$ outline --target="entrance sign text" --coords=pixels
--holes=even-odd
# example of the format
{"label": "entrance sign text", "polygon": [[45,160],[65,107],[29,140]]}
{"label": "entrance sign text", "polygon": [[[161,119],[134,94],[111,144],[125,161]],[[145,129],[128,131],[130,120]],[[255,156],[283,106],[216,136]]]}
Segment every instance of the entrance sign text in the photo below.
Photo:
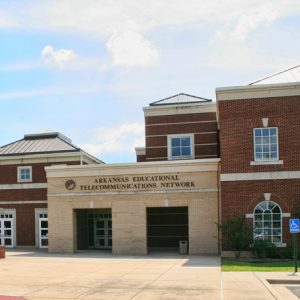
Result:
{"label": "entrance sign text", "polygon": [[80,191],[102,191],[125,190],[136,190],[174,188],[183,189],[196,187],[194,181],[187,181],[183,180],[177,175],[148,175],[146,176],[130,176],[98,177],[93,180],[92,184],[79,185]]}

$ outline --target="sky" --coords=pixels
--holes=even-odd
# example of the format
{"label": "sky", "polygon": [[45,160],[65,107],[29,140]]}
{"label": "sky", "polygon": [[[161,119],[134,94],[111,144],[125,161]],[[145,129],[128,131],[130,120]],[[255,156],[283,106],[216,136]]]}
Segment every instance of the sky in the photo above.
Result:
{"label": "sky", "polygon": [[60,132],[72,139],[73,143],[107,163],[135,162],[135,146],[144,146],[144,121],[143,108],[150,103],[182,92],[215,100],[215,87],[245,85],[256,80],[299,64],[300,42],[300,0],[212,0],[208,1],[156,0],[151,1],[137,0],[0,0],[0,146],[23,138],[24,134],[49,129]]}

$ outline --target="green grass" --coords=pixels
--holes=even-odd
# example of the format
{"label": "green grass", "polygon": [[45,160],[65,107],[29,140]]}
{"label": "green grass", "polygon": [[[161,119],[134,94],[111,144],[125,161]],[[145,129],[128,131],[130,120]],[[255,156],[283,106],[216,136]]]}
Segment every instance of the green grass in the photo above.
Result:
{"label": "green grass", "polygon": [[[222,259],[222,271],[240,271],[271,272],[283,272],[281,271],[293,272],[294,270],[294,261],[287,261],[265,262],[247,262],[228,259]],[[298,261],[298,268],[300,271],[300,261]]]}

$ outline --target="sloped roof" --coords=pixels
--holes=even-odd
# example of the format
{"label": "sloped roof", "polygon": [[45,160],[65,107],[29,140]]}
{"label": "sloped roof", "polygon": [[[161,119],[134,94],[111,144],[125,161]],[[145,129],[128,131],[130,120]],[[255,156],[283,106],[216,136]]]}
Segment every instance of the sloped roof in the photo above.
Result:
{"label": "sloped roof", "polygon": [[8,155],[31,154],[43,153],[72,152],[79,152],[81,149],[72,144],[70,139],[61,134],[57,132],[48,132],[46,133],[25,134],[23,140],[19,140],[4,146],[0,147],[0,156]]}
{"label": "sloped roof", "polygon": [[298,65],[291,68],[285,70],[266,77],[262,79],[255,81],[249,84],[250,85],[269,84],[283,83],[287,83],[300,82],[300,65]]}
{"label": "sloped roof", "polygon": [[182,93],[176,95],[153,102],[148,105],[153,106],[163,105],[178,104],[197,103],[207,102],[211,102],[212,100],[200,97]]}

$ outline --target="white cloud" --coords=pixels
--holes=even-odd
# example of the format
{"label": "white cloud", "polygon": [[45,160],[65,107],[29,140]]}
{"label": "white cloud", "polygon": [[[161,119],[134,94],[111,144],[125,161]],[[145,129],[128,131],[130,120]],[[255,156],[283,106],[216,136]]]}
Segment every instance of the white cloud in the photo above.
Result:
{"label": "white cloud", "polygon": [[42,49],[41,54],[42,61],[46,64],[52,66],[56,66],[60,68],[64,68],[68,63],[72,63],[76,58],[77,57],[76,53],[72,50],[62,49],[55,50],[52,46],[48,45]]}
{"label": "white cloud", "polygon": [[30,1],[22,8],[18,14],[23,18],[23,22],[32,27],[40,27],[86,33],[86,32],[103,35],[109,37],[113,34],[128,31],[143,33],[150,30],[164,26],[175,26],[189,23],[206,24],[218,23],[221,27],[228,24],[231,28],[231,32],[244,33],[249,32],[253,29],[257,28],[256,25],[267,23],[283,16],[300,11],[299,0],[247,0],[243,1],[237,0],[224,0],[221,2],[217,0],[206,1],[192,0],[185,2],[181,0],[163,0],[150,2],[145,0],[117,0],[113,1],[107,0],[100,1],[90,0],[49,0],[41,2]]}
{"label": "white cloud", "polygon": [[100,156],[106,153],[120,153],[118,154],[127,153],[134,153],[134,148],[138,146],[144,146],[144,124],[136,123],[125,123],[117,127],[105,128],[107,127],[102,127],[95,130],[95,133],[92,137],[93,142],[79,145],[79,147],[91,154],[96,156]]}
{"label": "white cloud", "polygon": [[76,87],[72,86],[58,87],[54,86],[56,87],[44,88],[27,90],[15,91],[0,93],[0,100],[6,100],[19,98],[36,97],[46,96],[61,95],[69,95],[83,93],[92,93],[99,92],[100,89],[99,86],[82,86]]}
{"label": "white cloud", "polygon": [[127,32],[129,31],[119,34],[114,34],[109,40],[106,45],[112,56],[113,64],[117,66],[147,66],[154,65],[158,63],[159,57],[158,50],[152,45],[150,41],[146,40],[143,36],[134,32]]}

